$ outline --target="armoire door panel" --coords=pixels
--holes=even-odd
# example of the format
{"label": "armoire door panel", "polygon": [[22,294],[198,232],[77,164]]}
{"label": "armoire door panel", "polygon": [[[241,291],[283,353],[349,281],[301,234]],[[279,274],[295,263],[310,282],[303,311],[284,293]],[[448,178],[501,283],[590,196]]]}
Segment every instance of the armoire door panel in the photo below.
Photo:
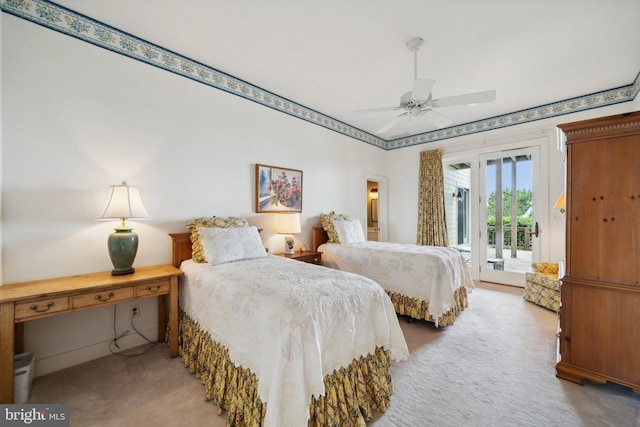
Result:
{"label": "armoire door panel", "polygon": [[[575,277],[588,278],[598,277],[601,270],[600,266],[598,241],[602,238],[600,234],[600,225],[596,218],[601,217],[602,206],[600,198],[602,191],[602,163],[598,160],[600,148],[596,142],[582,144],[578,147],[570,146],[568,155],[572,165],[580,165],[572,167],[571,174],[571,180],[567,189],[567,199],[570,203],[567,212],[570,216],[566,219],[570,222],[572,239],[568,242],[571,256],[568,260],[568,266],[567,273]],[[581,185],[570,185],[573,181]]]}

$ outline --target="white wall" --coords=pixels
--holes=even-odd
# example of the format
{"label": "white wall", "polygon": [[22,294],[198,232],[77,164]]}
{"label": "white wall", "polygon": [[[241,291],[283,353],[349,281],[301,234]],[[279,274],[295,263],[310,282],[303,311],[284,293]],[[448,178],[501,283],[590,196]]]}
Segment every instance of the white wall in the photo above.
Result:
{"label": "white wall", "polygon": [[[169,232],[182,232],[187,221],[200,216],[241,216],[263,229],[262,238],[273,253],[283,250],[283,238],[275,234],[275,214],[254,214],[255,163],[294,168],[303,170],[303,232],[296,236],[296,245],[304,243],[311,247],[311,226],[319,224],[319,214],[334,210],[353,215],[365,214],[366,175],[386,176],[386,152],[374,147],[226,93],[93,46],[2,13],[4,38],[13,42],[4,44],[4,140],[2,169],[4,284],[112,269],[105,242],[115,223],[93,220],[105,204],[108,186],[125,181],[139,187],[151,220],[132,223],[141,240],[134,267],[171,262]],[[107,344],[113,336],[113,306],[26,323],[26,350],[35,351],[40,374],[108,353]],[[156,301],[141,301],[141,317],[136,323],[138,329],[155,330]],[[118,305],[118,332],[129,328],[128,304]]]}

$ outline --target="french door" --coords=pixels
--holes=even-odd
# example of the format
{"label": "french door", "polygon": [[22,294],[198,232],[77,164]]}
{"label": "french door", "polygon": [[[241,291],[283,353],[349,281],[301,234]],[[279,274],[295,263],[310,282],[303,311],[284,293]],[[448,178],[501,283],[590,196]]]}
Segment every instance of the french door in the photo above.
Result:
{"label": "french door", "polygon": [[524,273],[531,270],[531,264],[540,258],[540,241],[542,230],[540,222],[540,148],[535,146],[525,148],[488,153],[480,155],[479,168],[479,279],[484,281],[524,286]]}

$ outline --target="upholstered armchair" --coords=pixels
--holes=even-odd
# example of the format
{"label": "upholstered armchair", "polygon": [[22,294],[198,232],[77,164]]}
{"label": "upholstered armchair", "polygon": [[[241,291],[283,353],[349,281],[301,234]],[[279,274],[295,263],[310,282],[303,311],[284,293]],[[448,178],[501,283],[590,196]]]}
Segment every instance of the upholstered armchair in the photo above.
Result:
{"label": "upholstered armchair", "polygon": [[541,263],[532,264],[534,271],[525,273],[525,290],[524,299],[538,305],[553,311],[558,312],[560,308],[560,282],[558,276],[558,263]]}

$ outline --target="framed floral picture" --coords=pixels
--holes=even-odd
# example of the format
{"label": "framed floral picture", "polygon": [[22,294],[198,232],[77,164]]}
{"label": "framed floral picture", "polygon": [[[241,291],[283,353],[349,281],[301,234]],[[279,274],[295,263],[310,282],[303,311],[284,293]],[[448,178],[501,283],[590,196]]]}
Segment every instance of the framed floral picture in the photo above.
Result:
{"label": "framed floral picture", "polygon": [[281,212],[302,212],[302,178],[303,172],[299,170],[256,164],[256,213]]}

